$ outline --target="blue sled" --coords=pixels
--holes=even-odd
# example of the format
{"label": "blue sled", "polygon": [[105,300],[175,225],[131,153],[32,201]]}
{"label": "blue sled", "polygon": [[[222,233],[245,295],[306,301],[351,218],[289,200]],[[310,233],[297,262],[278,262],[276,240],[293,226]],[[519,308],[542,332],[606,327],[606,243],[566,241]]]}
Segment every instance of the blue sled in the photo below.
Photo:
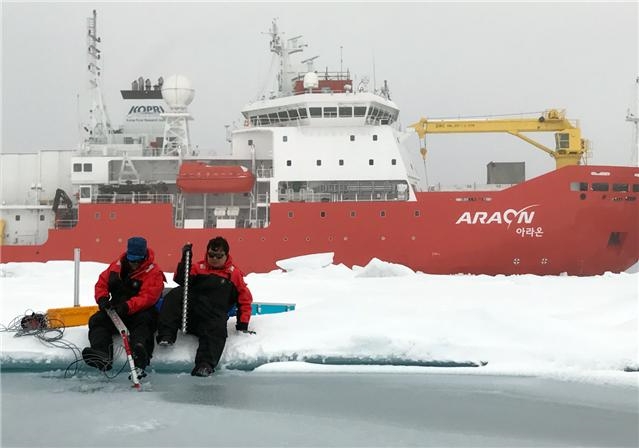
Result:
{"label": "blue sled", "polygon": [[[296,305],[292,303],[270,303],[252,302],[252,315],[268,314],[272,314],[293,311]],[[228,314],[229,317],[235,316],[237,312],[237,307],[234,305],[231,309]]]}
{"label": "blue sled", "polygon": [[[296,305],[293,303],[269,303],[253,302],[251,315],[272,314],[293,311]],[[237,312],[237,307],[235,304],[229,311],[228,316],[231,317],[236,316]],[[164,297],[161,297],[159,301],[156,304],[156,308],[159,312],[163,303]]]}
{"label": "blue sled", "polygon": [[[286,312],[295,310],[295,303],[270,303],[252,302],[252,311],[251,315],[272,314]],[[172,288],[165,287],[161,296],[155,306],[158,311],[160,311],[165,296]],[[231,317],[236,316],[237,312],[237,307],[235,304],[229,311],[228,316]]]}

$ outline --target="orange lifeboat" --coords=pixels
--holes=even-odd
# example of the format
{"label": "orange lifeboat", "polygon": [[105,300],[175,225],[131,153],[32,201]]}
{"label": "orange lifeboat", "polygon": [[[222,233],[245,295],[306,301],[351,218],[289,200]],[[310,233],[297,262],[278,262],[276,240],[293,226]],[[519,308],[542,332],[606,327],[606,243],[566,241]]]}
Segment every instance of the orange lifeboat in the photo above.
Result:
{"label": "orange lifeboat", "polygon": [[239,165],[209,165],[204,162],[184,162],[180,167],[176,183],[178,187],[182,192],[189,193],[218,193],[249,192],[252,190],[255,180],[253,173],[243,166]]}

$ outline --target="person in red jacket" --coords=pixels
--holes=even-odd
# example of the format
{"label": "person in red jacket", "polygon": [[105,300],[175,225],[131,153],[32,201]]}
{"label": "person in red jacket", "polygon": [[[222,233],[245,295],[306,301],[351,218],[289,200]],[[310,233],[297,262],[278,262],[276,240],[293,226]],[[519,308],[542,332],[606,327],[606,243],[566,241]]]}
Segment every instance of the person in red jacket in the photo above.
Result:
{"label": "person in red jacket", "polygon": [[[223,237],[216,237],[209,241],[206,248],[206,258],[191,264],[189,275],[187,311],[187,332],[196,335],[199,343],[195,358],[195,366],[190,375],[207,377],[211,375],[221,356],[226,342],[228,313],[233,306],[237,304],[236,330],[247,332],[252,310],[252,295],[244,280],[244,274],[234,263],[229,253],[229,244]],[[184,262],[186,252],[191,252],[191,244],[183,246],[182,260],[178,263],[173,280],[180,285],[172,290],[165,296],[159,316],[157,341],[160,346],[172,345],[176,339],[177,332],[182,323],[183,298],[184,294]]]}
{"label": "person in red jacket", "polygon": [[112,309],[116,311],[128,329],[132,354],[140,377],[145,376],[144,370],[149,364],[154,348],[154,335],[157,323],[157,311],[155,307],[163,292],[165,276],[154,260],[154,253],[147,245],[147,241],[141,237],[131,237],[127,243],[127,251],[112,263],[101,273],[95,286],[95,299],[99,309],[88,321],[90,347],[83,348],[82,357],[87,364],[100,370],[105,371],[112,369],[113,349],[112,336],[118,332],[105,310]]}

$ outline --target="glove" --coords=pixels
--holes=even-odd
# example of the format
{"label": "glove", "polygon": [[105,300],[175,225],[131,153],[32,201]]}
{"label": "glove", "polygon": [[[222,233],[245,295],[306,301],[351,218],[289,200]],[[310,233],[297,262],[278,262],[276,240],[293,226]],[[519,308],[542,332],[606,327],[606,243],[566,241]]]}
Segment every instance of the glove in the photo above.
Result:
{"label": "glove", "polygon": [[105,297],[100,297],[97,301],[98,307],[100,311],[106,311],[106,310],[111,308],[110,300],[108,296],[103,296]]}
{"label": "glove", "polygon": [[120,317],[124,317],[128,315],[129,310],[128,303],[124,302],[114,306],[113,308]]}
{"label": "glove", "polygon": [[248,323],[242,322],[237,322],[236,325],[236,331],[239,331],[248,334],[256,334],[256,332],[254,331],[248,330]]}

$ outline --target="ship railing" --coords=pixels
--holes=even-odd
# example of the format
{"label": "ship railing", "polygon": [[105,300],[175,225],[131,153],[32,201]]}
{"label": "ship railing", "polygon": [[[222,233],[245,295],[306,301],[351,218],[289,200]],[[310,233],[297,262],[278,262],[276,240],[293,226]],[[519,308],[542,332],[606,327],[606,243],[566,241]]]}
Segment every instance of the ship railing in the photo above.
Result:
{"label": "ship railing", "polygon": [[[317,74],[319,80],[325,80],[340,81],[340,80],[353,82],[350,75],[350,71],[318,71]],[[302,81],[307,73],[308,72],[298,72],[296,77],[293,78],[293,81]]]}
{"label": "ship railing", "polygon": [[479,184],[481,183],[463,184],[443,185],[440,183],[428,186],[427,191],[431,192],[446,191],[457,191],[461,192],[468,191],[496,191],[503,190],[512,186],[516,185],[515,183],[491,184]]}
{"label": "ship railing", "polygon": [[112,193],[108,194],[97,194],[92,197],[92,203],[121,203],[144,204],[171,203],[175,202],[172,194],[158,194],[136,193],[125,194],[117,193]]}
{"label": "ship railing", "polygon": [[256,171],[257,177],[260,179],[268,178],[272,178],[273,173],[273,169],[271,168],[262,167],[258,167]]}
{"label": "ship railing", "polygon": [[329,193],[315,193],[301,190],[298,192],[287,191],[278,195],[279,202],[360,202],[393,201],[408,200],[408,195],[392,191],[359,191],[355,190]]}

